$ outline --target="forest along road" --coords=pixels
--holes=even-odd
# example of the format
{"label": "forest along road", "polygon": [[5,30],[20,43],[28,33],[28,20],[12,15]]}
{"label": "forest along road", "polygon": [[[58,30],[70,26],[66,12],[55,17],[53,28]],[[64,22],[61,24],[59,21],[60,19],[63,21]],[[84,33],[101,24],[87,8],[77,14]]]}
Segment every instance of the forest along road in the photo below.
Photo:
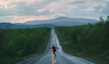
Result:
{"label": "forest along road", "polygon": [[[50,40],[49,41],[46,49],[44,53],[40,56],[30,58],[25,60],[18,63],[15,64],[96,64],[94,63],[89,61],[78,57],[67,54],[63,51],[58,39],[54,29],[52,29],[51,32]],[[55,59],[54,55],[53,57],[53,53],[51,49],[48,48],[52,47],[53,44],[60,49],[57,49],[56,54],[57,55]]]}

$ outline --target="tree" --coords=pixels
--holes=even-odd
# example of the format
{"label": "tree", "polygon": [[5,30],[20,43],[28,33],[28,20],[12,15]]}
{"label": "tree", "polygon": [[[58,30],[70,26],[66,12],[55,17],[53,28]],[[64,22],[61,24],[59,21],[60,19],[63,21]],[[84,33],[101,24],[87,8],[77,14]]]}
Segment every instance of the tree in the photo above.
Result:
{"label": "tree", "polygon": [[109,20],[109,15],[107,18],[108,22]]}
{"label": "tree", "polygon": [[103,20],[102,15],[99,20],[101,25],[102,24],[104,23],[104,18]]}
{"label": "tree", "polygon": [[109,17],[108,15],[106,22],[107,24],[109,21]]}

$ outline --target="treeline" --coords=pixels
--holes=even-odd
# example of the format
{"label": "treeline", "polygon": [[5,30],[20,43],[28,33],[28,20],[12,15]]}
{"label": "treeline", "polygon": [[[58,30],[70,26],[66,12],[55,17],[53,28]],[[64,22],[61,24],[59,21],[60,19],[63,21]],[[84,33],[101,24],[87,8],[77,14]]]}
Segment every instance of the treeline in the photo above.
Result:
{"label": "treeline", "polygon": [[16,63],[13,63],[17,61],[14,59],[19,59],[26,56],[33,54],[38,55],[44,52],[45,49],[49,39],[50,33],[50,29],[48,28],[36,28],[32,29],[0,29],[0,64],[14,64]]}
{"label": "treeline", "polygon": [[[64,51],[70,54],[78,56],[92,59],[103,64],[109,64],[109,60],[108,62],[109,58],[109,17],[108,15],[107,20],[104,20],[101,16],[99,22],[93,25],[89,23],[88,25],[81,26],[65,27],[60,27],[56,28],[56,31],[59,37],[60,42],[63,47]],[[102,63],[101,62],[104,62]]]}

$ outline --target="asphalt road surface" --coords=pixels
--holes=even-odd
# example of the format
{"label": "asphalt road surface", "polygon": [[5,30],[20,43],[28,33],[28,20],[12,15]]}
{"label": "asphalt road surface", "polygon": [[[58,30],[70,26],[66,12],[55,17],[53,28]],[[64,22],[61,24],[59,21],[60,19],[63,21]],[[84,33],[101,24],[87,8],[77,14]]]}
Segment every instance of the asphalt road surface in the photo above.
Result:
{"label": "asphalt road surface", "polygon": [[[25,60],[18,63],[15,64],[96,64],[94,63],[89,61],[78,57],[67,54],[62,50],[62,46],[60,44],[54,29],[51,30],[51,35],[46,49],[44,53],[40,56],[33,57]],[[60,49],[57,49],[56,54],[56,56],[57,54],[56,59],[53,55],[52,49],[48,49],[51,47],[52,47],[53,44]]]}

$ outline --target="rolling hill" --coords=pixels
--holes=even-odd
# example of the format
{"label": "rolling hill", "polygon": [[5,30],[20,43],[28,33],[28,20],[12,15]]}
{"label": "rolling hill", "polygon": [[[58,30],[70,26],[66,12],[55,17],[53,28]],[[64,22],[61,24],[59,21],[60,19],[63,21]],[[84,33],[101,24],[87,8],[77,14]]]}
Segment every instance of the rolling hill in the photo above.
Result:
{"label": "rolling hill", "polygon": [[14,29],[21,28],[19,29],[24,28],[32,28],[45,27],[51,27],[49,28],[60,26],[72,26],[81,25],[85,25],[89,23],[94,24],[98,22],[97,20],[93,19],[77,18],[73,18],[63,17],[59,17],[59,18],[48,20],[40,20],[32,21],[28,21],[24,23],[11,23],[13,24],[9,23],[0,23],[0,29],[6,29],[8,26],[10,29]]}

